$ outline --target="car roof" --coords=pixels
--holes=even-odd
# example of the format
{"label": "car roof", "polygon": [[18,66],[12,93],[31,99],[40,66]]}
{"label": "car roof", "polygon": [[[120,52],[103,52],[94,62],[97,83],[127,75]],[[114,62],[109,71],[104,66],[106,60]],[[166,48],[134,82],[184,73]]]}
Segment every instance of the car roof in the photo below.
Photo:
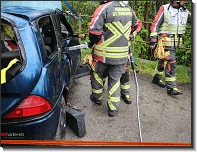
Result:
{"label": "car roof", "polygon": [[44,8],[29,7],[19,6],[9,6],[7,7],[1,7],[1,12],[10,14],[17,16],[21,18],[23,18],[27,20],[32,20],[38,17],[48,14],[52,13],[53,11],[52,9]]}

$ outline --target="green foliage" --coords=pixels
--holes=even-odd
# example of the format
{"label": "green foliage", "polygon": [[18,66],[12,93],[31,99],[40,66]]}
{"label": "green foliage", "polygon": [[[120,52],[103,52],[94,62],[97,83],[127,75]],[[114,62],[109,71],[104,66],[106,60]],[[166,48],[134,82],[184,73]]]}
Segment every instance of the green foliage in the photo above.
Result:
{"label": "green foliage", "polygon": [[[177,64],[183,65],[189,67],[191,67],[191,50],[182,49],[178,49],[177,51],[176,49]],[[179,47],[186,48],[191,48],[191,29],[186,29],[186,33],[183,36],[183,44]]]}
{"label": "green foliage", "polygon": [[[80,12],[82,16],[83,15],[92,16],[96,8],[99,7],[99,3],[98,2],[94,5],[92,5],[92,1],[68,1],[68,2],[70,5],[75,11],[79,16]],[[92,18],[90,17],[80,17],[83,19],[82,24],[82,33],[88,33],[89,23],[90,23]],[[79,32],[79,20],[72,16],[69,17],[69,22],[71,25],[74,31],[75,32]],[[62,9],[65,11],[70,11],[70,13],[72,13],[66,4],[62,1]]]}
{"label": "green foliage", "polygon": [[88,50],[84,49],[81,49],[81,61],[83,61],[86,55],[90,53],[92,50],[93,49],[86,49]]}
{"label": "green foliage", "polygon": [[191,68],[188,68],[181,65],[178,65],[176,69],[176,79],[178,80],[175,80],[179,83],[186,83],[184,84],[189,83],[191,84]]}
{"label": "green foliage", "polygon": [[135,58],[135,62],[139,65],[137,67],[136,65],[136,70],[138,70],[141,72],[139,73],[147,74],[151,76],[153,76],[154,71],[157,64],[157,62],[155,61],[144,60],[139,58]]}
{"label": "green foliage", "polygon": [[[177,64],[182,65],[189,67],[191,67],[191,50],[183,49],[180,49],[176,50],[176,52]],[[185,34],[183,36],[183,44],[179,47],[186,48],[191,48],[191,34],[192,36],[191,31],[192,30],[187,28]],[[185,5],[190,12],[191,12],[191,4],[193,4],[189,1],[187,1],[187,3]],[[187,23],[187,27],[192,27],[191,26],[191,23]]]}
{"label": "green foliage", "polygon": [[[139,58],[135,58],[135,62],[139,65],[137,67],[136,65],[136,70],[139,70],[140,73],[147,74],[150,76],[153,76],[154,71],[157,65],[157,61],[153,61],[145,60]],[[180,84],[184,84],[189,83],[191,84],[191,68],[188,68],[181,65],[177,65],[176,72],[176,82]],[[162,78],[165,79],[165,75],[163,73]],[[133,72],[131,67],[130,66],[130,71]]]}
{"label": "green foliage", "polygon": [[[134,11],[138,18],[142,21],[153,22],[158,11],[162,4],[163,5],[168,3],[171,1],[129,1],[129,4]],[[148,43],[138,42],[136,41],[145,41],[149,42],[150,38],[150,32],[151,24],[149,23],[142,23],[142,29],[139,35],[136,37],[135,42],[133,40],[131,43],[131,47],[135,43],[134,57],[138,57],[144,59],[152,60],[156,60],[153,56],[153,51],[149,48],[149,44]],[[100,6],[98,0],[95,5],[92,5],[92,1],[68,1],[68,2],[77,13],[79,16],[80,12],[82,15],[93,16],[94,10]],[[176,58],[177,64],[178,64],[186,66],[191,67],[191,50],[179,49],[177,50],[176,51]],[[186,29],[186,33],[183,36],[183,45],[180,47],[187,48],[191,48],[191,29]],[[82,16],[83,19],[82,24],[82,32],[84,33],[88,33],[89,25],[91,21],[92,17],[84,17]],[[68,18],[70,18],[69,22],[73,28],[74,32],[79,32],[79,20],[71,16]],[[191,12],[191,7],[192,3],[191,1],[187,1],[185,5],[190,12]],[[62,0],[62,7],[64,11],[70,11],[70,9],[66,6],[64,2]],[[87,35],[86,37],[86,41],[90,41]],[[191,23],[186,26],[191,27]]]}

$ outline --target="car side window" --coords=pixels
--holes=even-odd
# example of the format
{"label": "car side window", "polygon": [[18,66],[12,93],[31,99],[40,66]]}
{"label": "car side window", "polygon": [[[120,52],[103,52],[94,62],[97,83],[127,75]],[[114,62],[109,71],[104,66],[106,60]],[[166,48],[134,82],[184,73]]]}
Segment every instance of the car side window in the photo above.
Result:
{"label": "car side window", "polygon": [[74,32],[73,34],[73,30],[69,23],[68,23],[66,18],[65,17],[62,13],[61,10],[56,9],[56,10],[60,23],[61,30],[62,38],[65,39],[71,36],[73,36]]}
{"label": "car side window", "polygon": [[69,33],[67,29],[62,22],[60,22],[61,24],[61,32],[63,39],[66,39],[68,37]]}
{"label": "car side window", "polygon": [[15,33],[12,27],[7,21],[3,20],[1,20],[1,69],[6,68],[8,66],[9,62],[16,58],[21,62],[22,62],[22,58],[21,56],[19,47]]}
{"label": "car side window", "polygon": [[[1,20],[1,42],[4,43],[5,47],[9,50],[7,51],[16,51],[18,50],[18,46],[16,37],[14,32],[11,26],[11,24],[10,26],[8,22],[7,24],[4,20]],[[4,50],[1,50],[1,54],[2,52]]]}
{"label": "car side window", "polygon": [[55,35],[55,31],[50,16],[45,16],[47,17],[44,17],[40,19],[39,18],[38,25],[41,35],[42,38],[44,43],[44,48],[46,52],[48,57],[55,52],[57,52],[58,51],[57,46],[57,40]]}

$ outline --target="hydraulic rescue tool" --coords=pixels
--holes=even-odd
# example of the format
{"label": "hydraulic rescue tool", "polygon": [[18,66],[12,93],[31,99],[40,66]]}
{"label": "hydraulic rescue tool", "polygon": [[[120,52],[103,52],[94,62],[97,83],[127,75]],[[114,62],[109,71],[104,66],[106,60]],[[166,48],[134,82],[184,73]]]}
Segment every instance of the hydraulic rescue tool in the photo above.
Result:
{"label": "hydraulic rescue tool", "polygon": [[73,46],[65,48],[68,50],[74,50],[83,48],[88,49],[89,48],[88,45],[89,42],[84,42],[84,44]]}
{"label": "hydraulic rescue tool", "polygon": [[129,43],[129,49],[131,64],[131,66],[133,70],[134,76],[136,87],[136,97],[137,111],[138,123],[139,131],[140,141],[143,142],[142,139],[141,130],[140,121],[139,112],[138,97],[139,92],[138,87],[137,76],[136,75],[135,66],[139,65],[138,64],[134,62],[134,58],[133,57],[131,47]]}
{"label": "hydraulic rescue tool", "polygon": [[[88,55],[86,55],[84,60],[83,61],[83,62],[79,67],[76,72],[74,78],[77,78],[88,75],[90,74],[91,68],[89,64],[91,64],[92,59],[90,53],[88,57]],[[65,48],[69,51],[83,48],[86,49],[90,48],[89,46],[90,42],[84,42],[84,44],[73,46]]]}

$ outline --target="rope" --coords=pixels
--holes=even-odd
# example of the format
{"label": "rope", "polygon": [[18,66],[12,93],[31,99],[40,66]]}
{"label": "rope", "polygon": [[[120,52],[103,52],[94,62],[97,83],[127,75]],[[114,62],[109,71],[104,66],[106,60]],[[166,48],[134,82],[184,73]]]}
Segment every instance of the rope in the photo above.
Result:
{"label": "rope", "polygon": [[[79,17],[77,13],[75,11],[69,4],[67,1],[64,1],[64,2],[68,7],[77,17],[76,18],[81,20],[82,22],[83,20],[83,19]],[[68,13],[66,12],[68,14],[70,13]],[[65,12],[64,12],[64,13],[65,13]]]}

